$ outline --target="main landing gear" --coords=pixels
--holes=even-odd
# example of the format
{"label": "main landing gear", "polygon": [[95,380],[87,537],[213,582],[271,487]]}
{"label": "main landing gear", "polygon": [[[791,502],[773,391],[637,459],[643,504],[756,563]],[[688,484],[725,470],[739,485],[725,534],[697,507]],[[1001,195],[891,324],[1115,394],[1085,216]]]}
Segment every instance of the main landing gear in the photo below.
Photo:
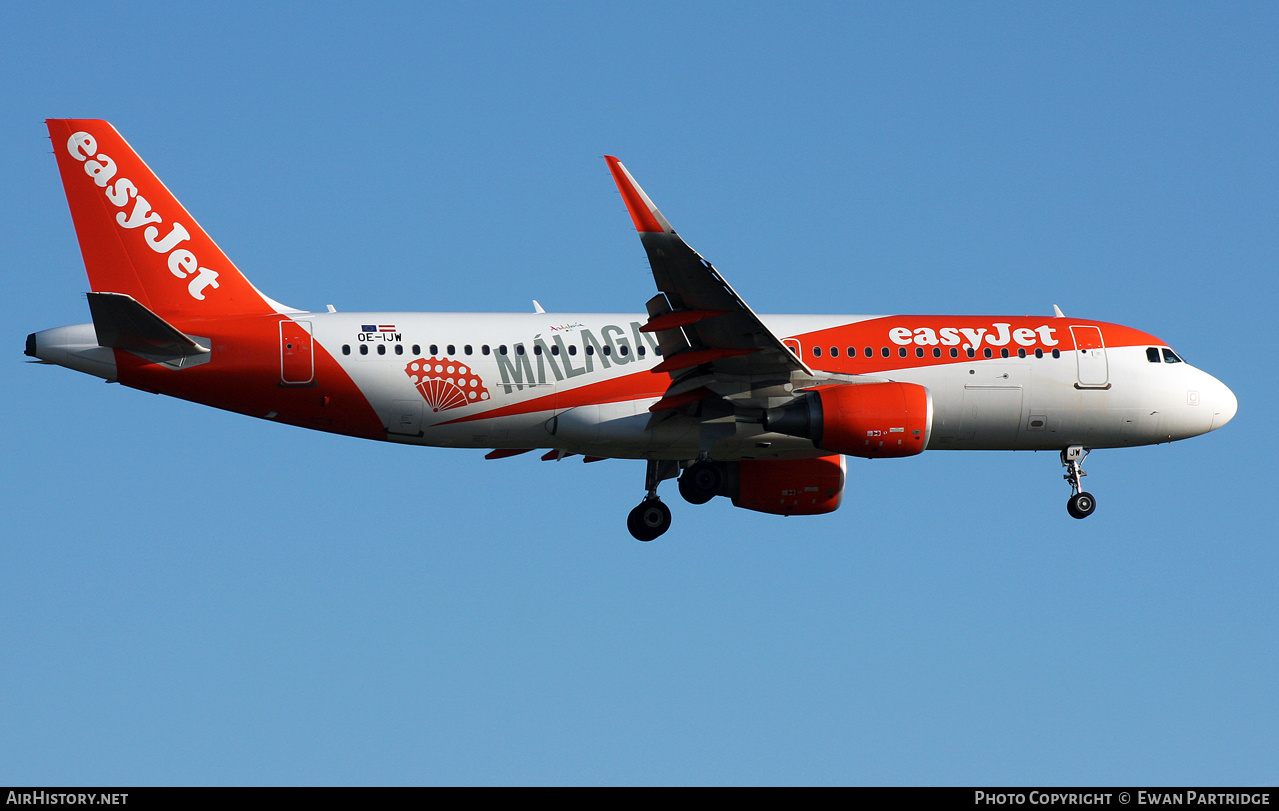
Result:
{"label": "main landing gear", "polygon": [[672,517],[670,509],[655,495],[646,497],[643,502],[631,511],[627,519],[627,526],[632,536],[641,541],[652,541],[667,531],[672,523]]}
{"label": "main landing gear", "polygon": [[641,541],[651,541],[663,534],[670,528],[672,521],[670,509],[662,502],[657,494],[657,488],[661,481],[677,476],[679,472],[678,462],[673,460],[647,460],[646,483],[647,494],[642,502],[629,513],[627,520],[627,526],[632,536]]}
{"label": "main landing gear", "polygon": [[710,460],[701,460],[686,468],[678,480],[678,486],[681,496],[691,504],[698,505],[707,503],[719,493],[724,477],[720,467]]}
{"label": "main landing gear", "polygon": [[1072,445],[1062,451],[1060,456],[1062,465],[1067,468],[1067,473],[1062,476],[1071,486],[1073,495],[1069,498],[1067,505],[1068,514],[1077,519],[1084,519],[1093,513],[1096,507],[1095,498],[1089,493],[1082,491],[1081,480],[1086,474],[1082,467],[1083,461],[1091,451],[1079,445]]}

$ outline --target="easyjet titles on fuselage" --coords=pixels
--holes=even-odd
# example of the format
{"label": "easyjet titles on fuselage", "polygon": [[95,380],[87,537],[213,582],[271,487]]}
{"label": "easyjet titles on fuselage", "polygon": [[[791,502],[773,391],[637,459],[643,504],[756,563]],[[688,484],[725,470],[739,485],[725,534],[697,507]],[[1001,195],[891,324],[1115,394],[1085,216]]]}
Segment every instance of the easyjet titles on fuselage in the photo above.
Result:
{"label": "easyjet titles on fuselage", "polygon": [[965,349],[978,349],[984,342],[992,346],[1000,347],[1007,346],[1011,341],[1023,347],[1032,347],[1038,343],[1047,346],[1057,346],[1060,342],[1053,336],[1057,329],[1046,325],[1033,328],[1022,328],[1012,329],[1011,323],[991,323],[992,328],[944,327],[935,330],[930,327],[896,327],[889,330],[889,339],[895,344],[901,346],[915,345],[922,346],[961,346]]}

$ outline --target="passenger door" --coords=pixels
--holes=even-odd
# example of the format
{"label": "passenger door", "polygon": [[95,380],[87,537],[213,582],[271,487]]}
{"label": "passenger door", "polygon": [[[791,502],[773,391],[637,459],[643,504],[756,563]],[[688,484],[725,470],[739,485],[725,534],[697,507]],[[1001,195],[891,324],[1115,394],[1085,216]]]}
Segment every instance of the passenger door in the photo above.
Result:
{"label": "passenger door", "polygon": [[1077,369],[1077,388],[1109,388],[1108,377],[1108,363],[1101,330],[1094,326],[1070,326],[1070,331],[1076,347]]}

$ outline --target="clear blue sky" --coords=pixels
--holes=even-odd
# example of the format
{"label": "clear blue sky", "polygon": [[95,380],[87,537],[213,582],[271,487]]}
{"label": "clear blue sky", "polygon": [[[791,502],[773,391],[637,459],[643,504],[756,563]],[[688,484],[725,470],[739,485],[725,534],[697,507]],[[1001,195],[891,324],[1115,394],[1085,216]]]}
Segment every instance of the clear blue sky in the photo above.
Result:
{"label": "clear blue sky", "polygon": [[[0,784],[504,784],[508,783],[1273,784],[1279,781],[1279,556],[1274,528],[1279,7],[1266,3],[1021,4],[462,4],[116,5],[11,4],[0,27],[0,185],[5,198],[0,254],[4,454],[0,454]],[[42,120],[48,116],[110,119],[252,280],[276,300],[311,309],[531,311],[639,311],[654,289],[645,257],[601,156],[618,154],[677,227],[759,312],[1067,313],[1147,329],[1234,389],[1241,409],[1227,429],[1171,446],[1093,453],[1087,483],[1100,505],[1088,521],[1071,520],[1055,453],[936,453],[900,461],[851,460],[845,507],[830,517],[788,519],[684,502],[666,485],[676,527],[651,545],[629,539],[623,518],[643,494],[642,464],[483,460],[480,452],[401,448],[269,424],[21,362],[27,332],[88,319],[83,268]]]}

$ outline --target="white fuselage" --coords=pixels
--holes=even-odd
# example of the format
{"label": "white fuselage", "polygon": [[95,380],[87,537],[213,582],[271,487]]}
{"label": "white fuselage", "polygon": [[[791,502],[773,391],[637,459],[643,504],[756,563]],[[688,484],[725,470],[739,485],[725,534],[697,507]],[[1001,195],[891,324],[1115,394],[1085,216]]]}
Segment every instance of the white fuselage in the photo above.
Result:
{"label": "white fuselage", "polygon": [[[702,426],[694,419],[653,419],[648,409],[666,386],[667,376],[646,372],[660,361],[653,341],[638,330],[647,317],[636,314],[365,314],[323,313],[295,317],[308,322],[314,338],[334,355],[375,408],[393,441],[452,447],[554,448],[588,455],[687,459],[697,456]],[[1203,434],[1231,419],[1236,407],[1234,396],[1218,380],[1186,363],[1149,362],[1146,346],[1105,347],[1100,358],[1086,359],[1072,345],[1060,347],[1059,355],[962,358],[943,365],[913,365],[914,357],[891,359],[894,368],[884,368],[877,348],[873,377],[921,384],[929,389],[935,411],[928,449],[1058,449],[1075,444],[1093,448],[1151,444]],[[483,381],[489,394],[485,401],[436,412],[422,401],[404,367],[414,359],[431,357],[451,360]],[[755,422],[735,421],[713,445],[712,458],[782,458],[815,453],[809,441],[766,432]],[[865,316],[760,316],[776,335],[793,336],[872,319]],[[619,387],[583,402],[574,392],[615,381]],[[360,332],[370,324],[396,327],[393,332]],[[823,362],[802,349],[804,359],[816,370]],[[500,415],[460,421],[475,411]]]}
{"label": "white fuselage", "polygon": [[[638,314],[294,313],[294,335],[281,337],[279,362],[262,357],[257,365],[284,387],[324,386],[312,357],[323,351],[337,362],[381,421],[388,442],[464,448],[553,449],[589,456],[686,460],[707,449],[715,460],[791,458],[818,455],[810,440],[765,431],[759,421],[739,417],[710,421],[675,413],[652,414],[649,410],[671,383],[667,374],[649,372],[660,360],[653,337],[639,330],[647,318]],[[1069,320],[1051,332],[1057,351],[990,353],[985,346],[949,359],[949,347],[920,347],[884,339],[873,345],[828,348],[817,356],[807,340],[786,339],[816,374],[851,372],[866,380],[913,382],[928,388],[933,411],[927,450],[1053,450],[1075,445],[1094,448],[1147,445],[1203,434],[1229,422],[1238,404],[1229,389],[1210,375],[1183,362],[1151,362],[1150,351],[1165,352],[1161,344],[1109,346],[1088,353],[1074,348]],[[97,346],[92,324],[36,333],[42,359],[115,380],[114,351]],[[778,336],[800,336],[858,327],[880,318],[871,316],[780,315],[760,317]],[[274,420],[274,409],[253,415]],[[792,395],[784,384],[777,403]],[[220,361],[216,342],[209,364]],[[946,348],[941,362],[931,357]],[[303,355],[291,354],[307,342]]]}

